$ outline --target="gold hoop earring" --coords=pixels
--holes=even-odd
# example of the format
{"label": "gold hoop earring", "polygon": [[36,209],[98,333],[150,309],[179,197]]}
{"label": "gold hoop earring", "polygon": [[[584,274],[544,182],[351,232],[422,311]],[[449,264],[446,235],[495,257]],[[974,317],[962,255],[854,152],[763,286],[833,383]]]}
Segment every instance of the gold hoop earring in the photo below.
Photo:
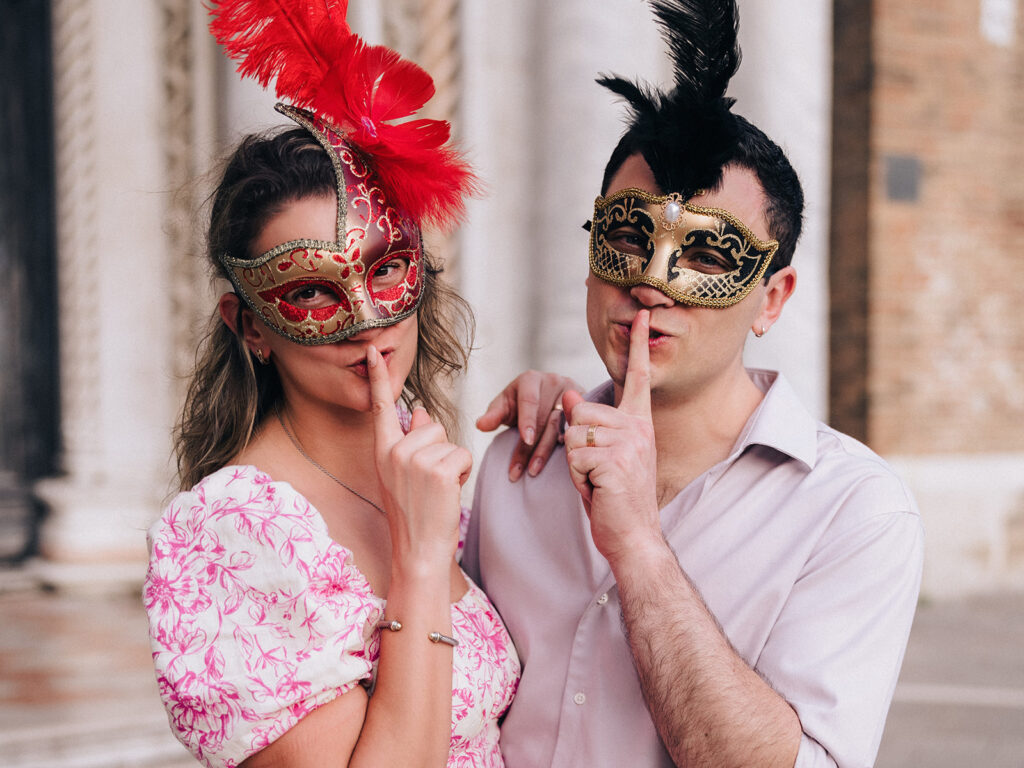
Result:
{"label": "gold hoop earring", "polygon": [[254,350],[255,356],[261,365],[268,365],[270,360],[266,357],[261,349],[258,348]]}

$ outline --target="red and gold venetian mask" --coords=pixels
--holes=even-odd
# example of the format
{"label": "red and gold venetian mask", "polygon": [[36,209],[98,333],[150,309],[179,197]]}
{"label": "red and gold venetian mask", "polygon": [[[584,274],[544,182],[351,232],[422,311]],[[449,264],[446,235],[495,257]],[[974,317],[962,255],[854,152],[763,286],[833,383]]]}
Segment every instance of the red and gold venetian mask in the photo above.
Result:
{"label": "red and gold venetian mask", "polygon": [[298,343],[314,345],[337,342],[366,329],[394,324],[415,312],[422,296],[424,279],[422,271],[422,245],[420,229],[412,219],[389,203],[364,155],[328,124],[311,112],[280,104],[277,109],[310,131],[332,158],[337,180],[337,228],[335,242],[302,239],[282,243],[250,260],[223,255],[221,259],[237,292],[247,304],[271,329]]}

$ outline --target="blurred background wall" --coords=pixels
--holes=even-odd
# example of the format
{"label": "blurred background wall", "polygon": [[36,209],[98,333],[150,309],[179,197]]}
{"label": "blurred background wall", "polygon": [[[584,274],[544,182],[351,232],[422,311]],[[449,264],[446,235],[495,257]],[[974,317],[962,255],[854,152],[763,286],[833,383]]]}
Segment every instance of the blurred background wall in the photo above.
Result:
{"label": "blurred background wall", "polygon": [[[1024,115],[1024,57],[1019,0],[835,1],[740,0],[744,63],[731,88],[739,111],[760,125],[787,150],[803,180],[808,200],[806,231],[796,254],[799,288],[780,322],[762,340],[750,339],[748,364],[783,369],[815,414],[865,441],[898,467],[918,497],[928,533],[925,593],[934,597],[1024,587],[1024,289],[1014,270],[1024,254],[1024,156],[1018,128]],[[208,35],[198,0],[4,0],[0,40],[5,103],[0,131],[0,398],[0,554],[11,567],[56,586],[119,585],[141,579],[146,530],[175,486],[169,437],[195,350],[221,286],[211,286],[201,261],[201,203],[210,189],[209,168],[246,132],[277,123],[272,95],[239,81]],[[659,38],[644,0],[521,0],[515,4],[472,0],[351,0],[351,24],[371,41],[392,45],[430,71],[439,86],[432,115],[448,118],[488,187],[458,234],[430,239],[478,315],[477,350],[459,392],[469,444],[479,458],[489,438],[473,433],[470,422],[513,375],[526,367],[559,370],[593,386],[604,377],[584,325],[585,232],[603,165],[621,130],[622,109],[592,80],[606,71],[663,83],[668,76]]]}

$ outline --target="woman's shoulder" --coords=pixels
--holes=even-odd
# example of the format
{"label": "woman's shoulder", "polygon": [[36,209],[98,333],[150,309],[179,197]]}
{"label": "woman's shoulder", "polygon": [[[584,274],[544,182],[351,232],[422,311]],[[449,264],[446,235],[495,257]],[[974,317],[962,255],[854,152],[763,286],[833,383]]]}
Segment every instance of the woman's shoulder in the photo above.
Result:
{"label": "woman's shoulder", "polygon": [[318,571],[326,567],[335,585],[368,600],[371,592],[363,575],[355,568],[350,551],[333,541],[321,516],[289,483],[276,481],[258,468],[248,465],[229,465],[209,475],[189,490],[179,493],[168,505],[149,531],[150,574],[167,569],[200,578],[212,568],[227,573],[244,573],[249,586],[256,589],[301,591],[325,576]]}
{"label": "woman's shoulder", "polygon": [[200,500],[236,497],[243,495],[250,495],[252,491],[271,490],[276,485],[271,476],[251,463],[240,462],[227,465],[203,478],[190,489],[181,491],[171,503],[193,496]]}
{"label": "woman's shoulder", "polygon": [[191,489],[180,492],[171,500],[150,531],[151,542],[183,525],[212,528],[233,527],[241,531],[257,532],[247,526],[261,524],[272,528],[301,526],[314,533],[326,536],[326,528],[316,510],[287,482],[278,482],[253,465],[228,465],[205,477]]}

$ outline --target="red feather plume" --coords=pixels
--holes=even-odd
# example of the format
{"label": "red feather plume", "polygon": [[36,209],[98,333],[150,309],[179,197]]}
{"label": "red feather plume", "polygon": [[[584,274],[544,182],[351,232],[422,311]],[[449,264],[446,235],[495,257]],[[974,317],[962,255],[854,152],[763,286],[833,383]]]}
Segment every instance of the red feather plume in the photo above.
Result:
{"label": "red feather plume", "polygon": [[266,86],[275,78],[277,96],[312,111],[341,130],[349,141],[370,156],[383,191],[390,201],[417,221],[425,221],[446,229],[462,219],[465,196],[477,192],[477,181],[470,167],[454,148],[447,144],[451,131],[446,121],[423,119],[394,122],[414,115],[434,94],[433,80],[426,71],[384,46],[369,46],[351,31],[346,21],[348,0],[212,0],[210,29],[229,56],[239,62],[238,71]]}

